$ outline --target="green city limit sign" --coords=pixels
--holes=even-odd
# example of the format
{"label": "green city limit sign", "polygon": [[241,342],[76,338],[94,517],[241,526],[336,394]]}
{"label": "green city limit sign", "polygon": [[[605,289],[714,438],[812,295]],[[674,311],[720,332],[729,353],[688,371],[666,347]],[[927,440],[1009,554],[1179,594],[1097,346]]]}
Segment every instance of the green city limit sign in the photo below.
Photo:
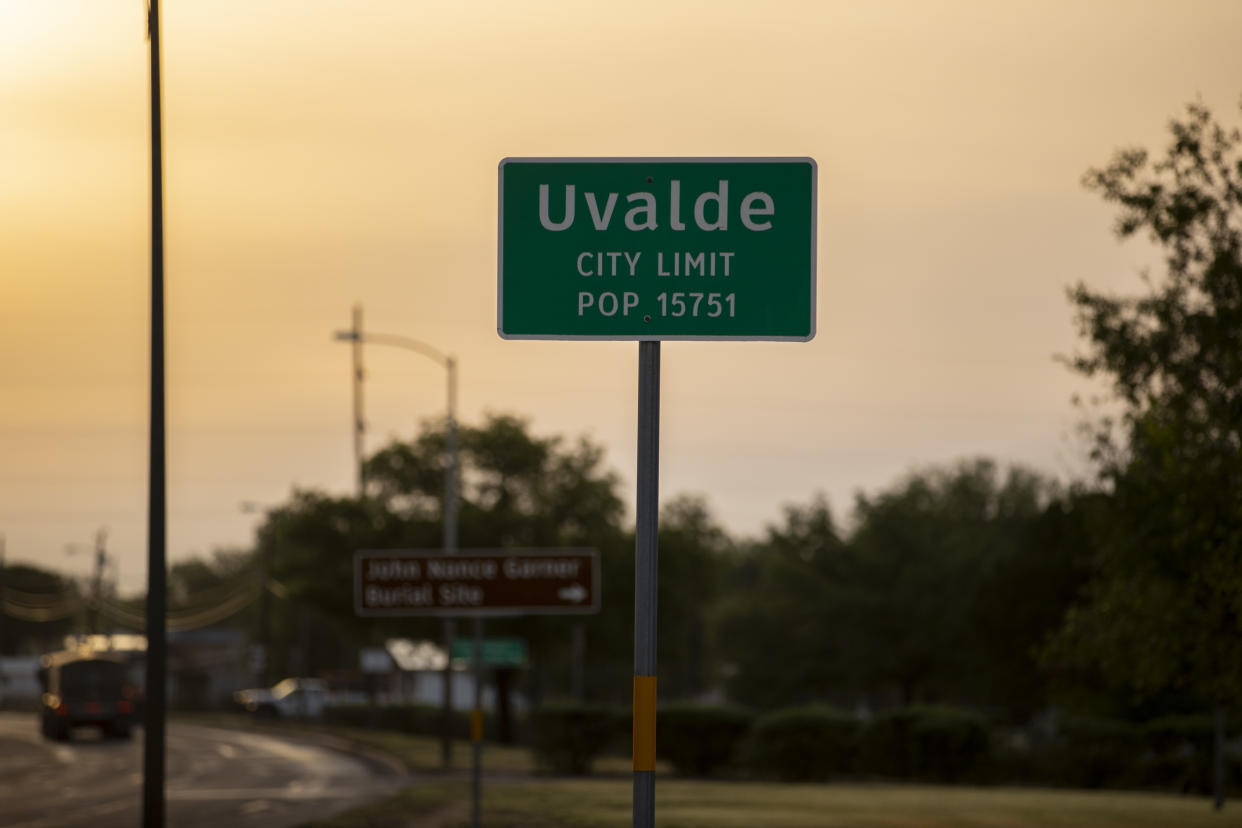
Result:
{"label": "green city limit sign", "polygon": [[499,168],[498,332],[505,339],[695,340],[809,340],[815,335],[816,165],[812,158],[651,158],[585,159],[505,158]]}

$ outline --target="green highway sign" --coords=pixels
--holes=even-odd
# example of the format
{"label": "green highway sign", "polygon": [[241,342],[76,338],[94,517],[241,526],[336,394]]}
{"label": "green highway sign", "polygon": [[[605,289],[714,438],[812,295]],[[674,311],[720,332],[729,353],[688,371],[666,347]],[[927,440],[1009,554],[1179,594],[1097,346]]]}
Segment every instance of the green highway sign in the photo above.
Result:
{"label": "green highway sign", "polygon": [[[525,665],[527,658],[527,641],[522,638],[487,638],[482,641],[483,663],[488,666],[497,667],[519,667]],[[459,661],[474,661],[474,640],[464,638],[453,638],[451,648],[451,659]]]}
{"label": "green highway sign", "polygon": [[815,335],[817,167],[812,158],[622,158],[618,159],[506,158],[499,165],[498,332],[505,339],[692,340],[809,340]]}

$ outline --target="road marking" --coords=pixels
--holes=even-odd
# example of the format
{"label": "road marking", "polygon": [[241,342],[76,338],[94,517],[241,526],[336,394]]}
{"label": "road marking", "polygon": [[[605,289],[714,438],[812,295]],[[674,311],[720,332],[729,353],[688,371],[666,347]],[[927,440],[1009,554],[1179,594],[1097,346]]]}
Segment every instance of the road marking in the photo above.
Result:
{"label": "road marking", "polygon": [[231,735],[234,740],[244,746],[258,752],[268,753],[301,765],[321,764],[326,760],[336,762],[349,761],[325,748],[296,744],[257,734],[237,733]]}
{"label": "road marking", "polygon": [[353,799],[370,792],[371,787],[377,791],[389,790],[392,786],[384,785],[366,785],[350,784],[337,787],[315,786],[311,787],[253,788],[184,789],[167,791],[168,800],[183,801],[238,800],[276,800]]}

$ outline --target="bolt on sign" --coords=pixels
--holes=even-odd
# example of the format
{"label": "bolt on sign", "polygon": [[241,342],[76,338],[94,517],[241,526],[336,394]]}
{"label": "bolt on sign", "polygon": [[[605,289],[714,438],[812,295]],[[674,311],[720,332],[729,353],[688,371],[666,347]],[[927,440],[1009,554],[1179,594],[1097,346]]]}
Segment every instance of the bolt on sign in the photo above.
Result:
{"label": "bolt on sign", "polygon": [[589,614],[598,612],[600,601],[598,551],[593,549],[528,549],[520,550],[465,550],[449,556],[440,551],[360,551],[355,554],[355,610],[359,616],[402,616],[435,615],[470,616],[540,614]]}
{"label": "bolt on sign", "polygon": [[815,334],[817,164],[810,158],[640,158],[606,159],[506,158],[499,166],[498,332],[507,339],[694,340],[810,340]]}

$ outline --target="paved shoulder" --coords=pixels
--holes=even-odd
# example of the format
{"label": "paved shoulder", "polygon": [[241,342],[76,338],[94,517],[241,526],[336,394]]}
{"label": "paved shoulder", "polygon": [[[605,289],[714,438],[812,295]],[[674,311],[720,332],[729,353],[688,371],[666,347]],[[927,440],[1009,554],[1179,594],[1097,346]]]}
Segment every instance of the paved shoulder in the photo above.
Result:
{"label": "paved shoulder", "polygon": [[[228,826],[274,828],[292,826],[349,809],[393,793],[409,780],[391,767],[326,746],[294,741],[275,735],[172,722],[168,728],[166,806],[169,824],[184,828]],[[76,733],[72,743],[50,743],[39,737],[34,715],[0,714],[0,828],[129,828],[138,823],[141,806],[142,731],[126,742],[104,740],[90,732]]]}

